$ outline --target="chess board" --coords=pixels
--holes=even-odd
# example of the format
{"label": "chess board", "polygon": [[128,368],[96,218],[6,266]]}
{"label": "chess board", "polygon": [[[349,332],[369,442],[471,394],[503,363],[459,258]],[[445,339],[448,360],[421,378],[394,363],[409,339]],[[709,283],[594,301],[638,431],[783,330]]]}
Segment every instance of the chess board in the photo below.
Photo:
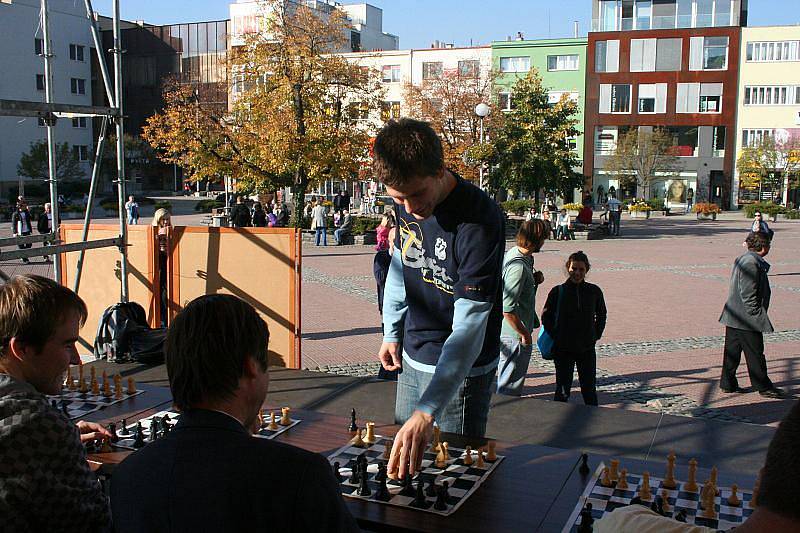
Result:
{"label": "chess board", "polygon": [[[341,448],[328,457],[329,463],[333,466],[335,462],[339,463],[339,471],[343,479],[340,485],[343,496],[371,501],[377,503],[405,507],[442,515],[448,515],[456,511],[502,461],[503,456],[498,455],[496,460],[491,462],[486,461],[485,466],[480,468],[474,463],[468,466],[463,464],[464,449],[451,447],[448,452],[451,457],[445,469],[436,468],[435,463],[436,453],[427,450],[424,454],[421,471],[414,479],[415,488],[420,475],[428,487],[430,481],[440,485],[445,481],[449,482],[447,510],[438,510],[433,507],[437,497],[426,495],[426,505],[418,507],[411,505],[415,497],[398,494],[402,488],[401,481],[388,479],[387,484],[391,498],[387,501],[374,499],[380,483],[375,480],[386,446],[391,446],[391,439],[376,435],[376,442],[367,448],[360,448],[347,445]],[[367,459],[368,484],[372,492],[371,496],[358,496],[358,485],[348,482],[356,463],[356,458],[361,455],[365,455]]]}
{"label": "chess board", "polygon": [[[686,491],[683,480],[678,480],[678,487],[673,490],[662,488],[663,478],[650,476],[649,484],[651,488],[652,498],[646,501],[651,503],[656,495],[661,495],[663,490],[667,490],[669,509],[665,509],[666,515],[673,518],[681,509],[686,511],[686,523],[724,531],[739,526],[754,511],[748,506],[752,496],[752,491],[738,489],[737,494],[742,503],[735,507],[729,506],[727,500],[731,493],[730,487],[718,487],[720,493],[715,499],[715,510],[718,518],[710,519],[702,516],[703,511],[700,505],[700,491],[702,484],[698,478],[698,491]],[[642,478],[640,474],[627,473],[628,488],[624,490],[616,488],[616,482],[610,487],[603,487],[598,481],[605,465],[601,463],[578,502],[561,533],[576,533],[581,523],[580,513],[588,502],[592,504],[592,516],[595,521],[617,508],[627,506],[638,493]]]}
{"label": "chess board", "polygon": [[[154,414],[140,420],[144,437],[145,443],[151,442],[150,437],[150,429],[151,421],[155,418],[161,419],[166,415],[173,427],[180,417],[180,413],[175,411],[165,410]],[[128,434],[123,433],[121,427],[117,427],[117,435],[119,439],[113,446],[126,449],[135,450],[133,443],[136,423],[127,425]],[[266,423],[253,437],[272,439],[301,422],[302,420],[291,418],[291,423],[285,426],[278,424],[278,429],[274,430],[268,429]]]}
{"label": "chess board", "polygon": [[124,391],[121,399],[117,399],[115,395],[107,397],[102,394],[95,395],[90,392],[85,393],[75,390],[64,389],[60,395],[47,396],[47,398],[56,408],[65,413],[70,420],[80,419],[88,414],[131,398],[144,392],[143,390],[138,390],[131,395]]}

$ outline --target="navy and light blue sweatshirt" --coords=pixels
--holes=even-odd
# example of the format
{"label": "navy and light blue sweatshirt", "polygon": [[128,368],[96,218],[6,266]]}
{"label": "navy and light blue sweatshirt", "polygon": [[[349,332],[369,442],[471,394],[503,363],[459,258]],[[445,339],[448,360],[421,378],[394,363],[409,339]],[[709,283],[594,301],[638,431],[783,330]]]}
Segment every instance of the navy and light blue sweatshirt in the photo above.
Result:
{"label": "navy and light blue sweatshirt", "polygon": [[501,273],[504,250],[504,218],[497,204],[478,188],[457,176],[457,184],[444,201],[438,205],[431,216],[421,221],[408,214],[401,205],[397,206],[398,229],[395,243],[396,247],[387,277],[383,304],[384,342],[403,342],[403,363],[417,370],[434,374],[428,389],[422,394],[417,409],[437,417],[452,398],[466,377],[483,375],[493,370],[497,363],[502,315]]}

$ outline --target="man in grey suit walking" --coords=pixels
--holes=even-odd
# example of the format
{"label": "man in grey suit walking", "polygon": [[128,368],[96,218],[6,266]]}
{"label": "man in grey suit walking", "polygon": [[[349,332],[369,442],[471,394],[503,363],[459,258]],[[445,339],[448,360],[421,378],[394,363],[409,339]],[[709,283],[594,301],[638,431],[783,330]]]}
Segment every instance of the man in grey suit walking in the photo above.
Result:
{"label": "man in grey suit walking", "polygon": [[728,298],[719,321],[726,326],[723,366],[719,389],[726,393],[747,392],[738,385],[736,374],[741,358],[741,352],[744,351],[751,384],[762,396],[773,398],[784,398],[784,391],[774,386],[768,376],[764,348],[763,333],[775,331],[767,315],[771,294],[768,277],[770,265],[763,259],[770,251],[771,243],[768,235],[758,232],[751,232],[745,242],[749,251],[735,260],[731,277]]}

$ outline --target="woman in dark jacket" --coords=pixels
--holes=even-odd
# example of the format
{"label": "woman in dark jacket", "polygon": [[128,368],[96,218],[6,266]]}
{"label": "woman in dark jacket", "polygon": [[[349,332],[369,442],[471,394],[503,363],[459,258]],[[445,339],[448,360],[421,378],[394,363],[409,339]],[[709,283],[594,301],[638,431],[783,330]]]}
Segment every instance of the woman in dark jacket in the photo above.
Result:
{"label": "woman in dark jacket", "polygon": [[596,359],[595,344],[601,337],[606,324],[607,312],[602,291],[598,286],[585,281],[585,277],[590,268],[588,257],[581,250],[569,256],[565,266],[569,276],[563,284],[555,287],[550,291],[542,313],[541,322],[547,332],[554,338],[553,357],[556,368],[556,389],[554,401],[568,402],[575,366],[577,369],[584,403],[588,405],[598,405],[596,386]]}
{"label": "woman in dark jacket", "polygon": [[256,202],[253,206],[252,223],[253,227],[267,227],[266,215],[260,203]]}

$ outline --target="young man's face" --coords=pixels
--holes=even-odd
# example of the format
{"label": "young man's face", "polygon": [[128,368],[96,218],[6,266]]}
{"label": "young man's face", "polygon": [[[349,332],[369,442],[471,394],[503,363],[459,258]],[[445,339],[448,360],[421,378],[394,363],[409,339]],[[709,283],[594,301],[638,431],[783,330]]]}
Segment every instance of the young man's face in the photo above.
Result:
{"label": "young man's face", "polygon": [[25,379],[39,391],[45,394],[55,395],[61,391],[69,364],[81,364],[75,344],[78,339],[80,327],[80,318],[76,312],[70,311],[47,342],[37,354],[33,346],[26,346],[24,365]]}
{"label": "young man's face", "polygon": [[423,220],[431,216],[435,208],[442,200],[441,195],[444,184],[443,170],[439,175],[412,179],[401,186],[393,187],[386,186],[387,193],[392,197],[395,203],[402,205],[408,213],[412,215],[418,220]]}

